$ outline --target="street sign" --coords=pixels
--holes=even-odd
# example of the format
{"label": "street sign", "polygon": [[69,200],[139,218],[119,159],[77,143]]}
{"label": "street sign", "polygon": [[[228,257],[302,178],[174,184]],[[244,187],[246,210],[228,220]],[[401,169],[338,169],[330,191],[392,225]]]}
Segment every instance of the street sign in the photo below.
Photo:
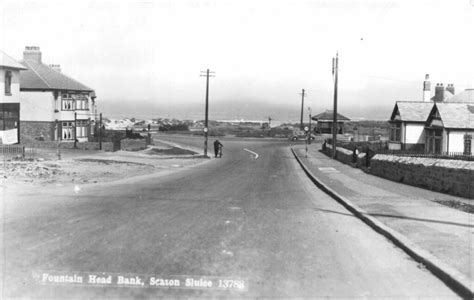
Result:
{"label": "street sign", "polygon": [[206,126],[203,130],[204,133],[207,133],[208,132],[208,128]]}
{"label": "street sign", "polygon": [[307,126],[305,126],[304,129],[307,133],[309,131],[309,127]]}

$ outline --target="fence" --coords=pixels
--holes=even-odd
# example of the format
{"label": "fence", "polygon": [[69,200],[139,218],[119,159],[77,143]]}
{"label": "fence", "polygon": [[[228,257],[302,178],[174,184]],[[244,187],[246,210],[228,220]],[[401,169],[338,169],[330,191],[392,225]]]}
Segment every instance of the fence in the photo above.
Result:
{"label": "fence", "polygon": [[3,160],[9,160],[17,158],[22,159],[35,158],[37,155],[37,148],[33,147],[33,148],[26,147],[22,145],[5,145],[1,144],[0,147],[0,155]]}
{"label": "fence", "polygon": [[382,154],[399,156],[414,157],[432,158],[443,159],[463,160],[470,161],[474,161],[474,155],[461,152],[445,152],[437,154],[433,153],[428,153],[421,151],[415,151],[395,150],[381,150],[376,152],[378,154]]}

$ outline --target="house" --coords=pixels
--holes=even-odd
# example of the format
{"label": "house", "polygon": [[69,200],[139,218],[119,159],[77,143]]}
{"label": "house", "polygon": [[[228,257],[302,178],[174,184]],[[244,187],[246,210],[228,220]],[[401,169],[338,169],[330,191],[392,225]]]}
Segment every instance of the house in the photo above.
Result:
{"label": "house", "polygon": [[[314,131],[317,133],[321,133],[328,134],[332,133],[333,123],[333,114],[334,116],[333,110],[327,110],[317,115],[312,117],[311,119],[317,122],[316,127],[315,125]],[[344,122],[350,121],[350,119],[338,113],[337,114],[337,133],[340,134],[344,134]]]}
{"label": "house", "polygon": [[4,79],[0,81],[0,142],[4,144],[15,144],[20,142],[20,81],[20,71],[27,70],[24,66],[13,59],[2,51],[0,51],[0,77]]}
{"label": "house", "polygon": [[391,115],[389,123],[390,123],[390,140],[388,145],[390,150],[423,150],[425,145],[424,129],[427,117],[433,107],[433,103],[429,102],[415,101],[397,101]]}
{"label": "house", "polygon": [[53,141],[87,141],[92,134],[92,129],[95,123],[96,110],[95,93],[93,89],[62,73],[59,65],[47,65],[43,63],[40,48],[27,46],[24,51],[22,64],[29,70],[21,73],[20,95],[21,113],[21,135],[40,140]]}
{"label": "house", "polygon": [[[470,146],[469,137],[470,133],[474,128],[469,121],[470,116],[469,107],[474,106],[474,89],[467,89],[459,94],[455,94],[455,88],[453,84],[449,84],[445,87],[442,83],[438,83],[435,88],[435,94],[432,98],[428,73],[423,84],[423,101],[397,101],[391,115],[389,122],[391,127],[391,131],[389,145],[389,150],[404,150],[425,151],[433,153],[452,152],[465,152],[464,139]],[[446,122],[439,121],[442,116]],[[457,120],[455,112],[460,114]]]}
{"label": "house", "polygon": [[425,134],[426,144],[426,152],[438,154],[447,153],[462,153],[466,155],[470,155],[474,154],[472,145],[474,133],[474,102],[468,103],[461,103],[447,102],[445,103],[435,103],[426,122]]}

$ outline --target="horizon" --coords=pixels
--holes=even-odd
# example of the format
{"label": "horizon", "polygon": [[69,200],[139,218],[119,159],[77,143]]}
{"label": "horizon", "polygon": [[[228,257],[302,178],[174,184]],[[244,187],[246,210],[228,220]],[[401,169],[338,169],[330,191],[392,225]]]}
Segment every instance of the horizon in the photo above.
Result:
{"label": "horizon", "polygon": [[338,112],[351,118],[389,119],[396,100],[421,101],[424,76],[430,74],[433,94],[435,83],[454,84],[457,93],[474,86],[474,43],[468,38],[469,28],[474,28],[474,1],[351,0],[294,2],[286,0],[262,1],[211,0],[193,1],[182,0],[166,1],[121,0],[112,2],[97,0],[46,1],[8,0],[2,2],[0,49],[20,61],[24,47],[33,45],[41,47],[44,64],[60,64],[63,73],[95,89],[99,111],[109,115],[122,116],[129,114],[146,117],[153,115],[193,118],[204,116],[205,80],[199,73],[208,68],[217,75],[210,80],[210,119],[280,119],[300,121],[301,89],[307,90],[303,114],[308,114],[308,106],[315,113],[333,109],[334,82],[331,73],[333,57],[339,52]]}

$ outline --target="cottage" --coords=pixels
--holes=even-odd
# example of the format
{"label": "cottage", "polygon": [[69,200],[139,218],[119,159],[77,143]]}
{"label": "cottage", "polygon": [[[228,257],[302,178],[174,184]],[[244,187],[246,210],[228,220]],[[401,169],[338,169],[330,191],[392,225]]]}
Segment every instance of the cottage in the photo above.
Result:
{"label": "cottage", "polygon": [[451,103],[435,103],[426,122],[426,152],[438,154],[447,153],[461,153],[466,155],[470,155],[474,154],[472,144],[474,133],[474,103]]}
{"label": "cottage", "polygon": [[[311,119],[317,122],[317,123],[314,130],[316,133],[327,134],[328,134],[332,133],[333,123],[334,123],[333,116],[334,114],[332,110],[326,110],[324,112],[312,117]],[[338,113],[337,114],[337,134],[344,134],[344,123],[348,121],[350,121],[350,119]]]}
{"label": "cottage", "polygon": [[28,69],[6,54],[2,51],[0,51],[0,77],[4,79],[0,83],[0,95],[0,139],[2,144],[15,144],[20,142],[20,96],[20,71]]}
{"label": "cottage", "polygon": [[42,54],[39,47],[25,47],[22,64],[29,70],[21,73],[20,97],[21,111],[21,135],[49,141],[87,141],[91,134],[95,121],[96,111],[95,94],[93,89],[62,73],[59,65],[47,65],[42,62]]}
{"label": "cottage", "polygon": [[394,108],[389,122],[390,124],[390,133],[389,150],[413,150],[424,151],[425,143],[424,131],[426,119],[433,107],[433,103],[429,102],[421,102],[397,101]]}

